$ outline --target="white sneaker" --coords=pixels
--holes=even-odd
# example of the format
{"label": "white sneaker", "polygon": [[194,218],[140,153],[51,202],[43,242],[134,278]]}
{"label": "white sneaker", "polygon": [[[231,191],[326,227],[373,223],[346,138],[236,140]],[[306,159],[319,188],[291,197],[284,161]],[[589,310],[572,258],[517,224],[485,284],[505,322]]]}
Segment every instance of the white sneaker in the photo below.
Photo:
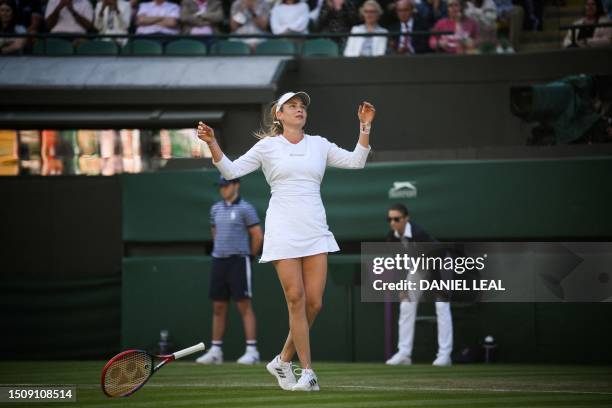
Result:
{"label": "white sneaker", "polygon": [[276,377],[279,385],[283,390],[291,390],[293,386],[297,383],[295,376],[293,372],[291,362],[284,362],[280,359],[280,355],[277,355],[273,360],[269,362],[266,366],[267,371],[271,374]]}
{"label": "white sneaker", "polygon": [[388,365],[410,365],[412,364],[411,357],[399,351],[395,354],[390,358],[386,361],[387,366]]}
{"label": "white sneaker", "polygon": [[259,353],[256,349],[255,351],[246,351],[237,361],[238,364],[251,365],[258,363],[260,361],[260,357]]}
{"label": "white sneaker", "polygon": [[208,350],[209,351],[196,359],[196,363],[203,364],[223,364],[223,351],[219,348],[215,347]]}
{"label": "white sneaker", "polygon": [[432,364],[434,366],[451,366],[452,364],[450,357],[444,356],[440,356],[436,358]]}
{"label": "white sneaker", "polygon": [[290,389],[293,391],[318,391],[320,390],[317,377],[312,369],[302,369],[302,374],[300,378],[296,384]]}

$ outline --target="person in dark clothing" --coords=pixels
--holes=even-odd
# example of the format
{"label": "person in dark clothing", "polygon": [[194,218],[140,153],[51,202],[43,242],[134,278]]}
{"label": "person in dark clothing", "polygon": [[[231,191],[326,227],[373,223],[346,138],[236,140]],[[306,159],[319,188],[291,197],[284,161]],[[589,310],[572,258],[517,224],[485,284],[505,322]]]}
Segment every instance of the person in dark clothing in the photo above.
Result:
{"label": "person in dark clothing", "polygon": [[[411,356],[418,303],[418,299],[405,299],[400,302],[400,311],[398,321],[398,350],[391,358],[386,361],[386,365],[408,365],[412,363]],[[390,228],[386,238],[386,242],[435,242],[435,239],[420,226],[412,222],[407,208],[402,204],[397,203],[389,208],[387,218]],[[453,345],[453,336],[452,319],[449,301],[435,301],[436,308],[438,335],[438,351],[437,356],[433,363],[434,366],[448,366],[452,363],[450,357]]]}
{"label": "person in dark clothing", "polygon": [[[389,27],[389,31],[394,32],[411,33],[415,31],[430,31],[431,25],[415,12],[415,8],[413,0],[398,0],[396,4],[395,10],[397,14],[398,21]],[[397,54],[414,54],[430,52],[427,35],[402,35],[391,38],[391,47]]]}
{"label": "person in dark clothing", "polygon": [[352,26],[359,23],[359,14],[356,6],[354,2],[350,0],[324,0],[318,17],[317,28],[321,32],[344,33],[349,33]]}

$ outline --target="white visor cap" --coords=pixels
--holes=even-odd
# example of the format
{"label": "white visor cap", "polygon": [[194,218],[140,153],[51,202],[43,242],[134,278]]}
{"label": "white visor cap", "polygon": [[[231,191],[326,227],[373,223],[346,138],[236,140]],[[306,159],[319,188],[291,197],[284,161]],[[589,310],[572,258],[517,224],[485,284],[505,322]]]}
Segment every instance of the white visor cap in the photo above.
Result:
{"label": "white visor cap", "polygon": [[287,101],[295,96],[299,96],[303,101],[307,107],[309,106],[310,102],[310,98],[308,94],[304,92],[300,91],[298,92],[288,92],[282,95],[279,99],[276,105],[276,112],[278,113],[280,110],[283,104],[287,102]]}

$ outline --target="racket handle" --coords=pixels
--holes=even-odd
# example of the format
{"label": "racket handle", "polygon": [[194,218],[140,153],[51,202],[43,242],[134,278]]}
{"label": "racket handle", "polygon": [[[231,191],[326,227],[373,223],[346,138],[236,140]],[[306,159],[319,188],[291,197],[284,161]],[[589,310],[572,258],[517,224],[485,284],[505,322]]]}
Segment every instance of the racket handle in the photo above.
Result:
{"label": "racket handle", "polygon": [[173,353],[174,359],[178,359],[205,349],[205,346],[203,342],[201,342],[195,345]]}

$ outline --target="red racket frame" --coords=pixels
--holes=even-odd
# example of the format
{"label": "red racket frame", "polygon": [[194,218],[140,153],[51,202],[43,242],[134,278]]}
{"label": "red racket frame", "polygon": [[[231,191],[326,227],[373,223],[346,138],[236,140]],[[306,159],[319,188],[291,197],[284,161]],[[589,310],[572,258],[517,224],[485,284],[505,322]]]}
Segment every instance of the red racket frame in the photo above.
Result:
{"label": "red racket frame", "polygon": [[[130,349],[122,352],[118,354],[112,358],[107,362],[103,368],[101,376],[101,386],[102,390],[106,396],[111,397],[126,397],[132,394],[137,391],[144,386],[157,370],[167,363],[175,360],[174,354],[166,355],[152,355],[143,350],[137,349]],[[146,354],[152,357],[153,362],[157,359],[163,359],[160,363],[152,368],[150,375],[138,386],[128,392],[121,395],[115,396],[109,395],[106,391],[104,385],[104,381],[106,373],[109,367],[116,361],[127,354],[133,353],[136,352],[141,352]]]}

